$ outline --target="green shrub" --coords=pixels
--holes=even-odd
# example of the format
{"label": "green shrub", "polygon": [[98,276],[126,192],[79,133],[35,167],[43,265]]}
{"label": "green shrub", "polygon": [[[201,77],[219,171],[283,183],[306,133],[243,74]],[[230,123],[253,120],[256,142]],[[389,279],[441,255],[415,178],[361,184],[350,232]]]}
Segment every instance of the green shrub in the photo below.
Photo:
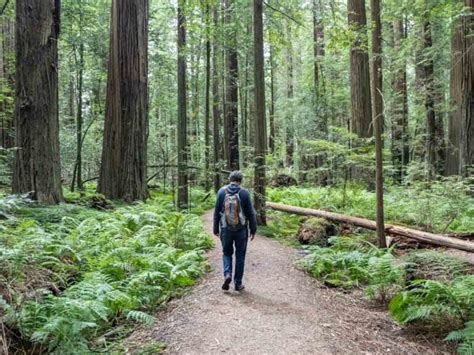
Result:
{"label": "green shrub", "polygon": [[[474,200],[469,193],[469,180],[460,180],[456,178],[445,178],[444,180],[438,181],[410,183],[410,185],[386,185],[384,195],[386,220],[395,223],[419,226],[424,229],[440,232],[448,231],[455,232],[469,232],[474,230]],[[346,187],[314,187],[308,188],[304,187],[272,188],[268,189],[267,200],[302,207],[322,209],[371,219],[375,219],[375,193],[367,191],[364,186],[350,185]]]}
{"label": "green shrub", "polygon": [[369,259],[368,268],[369,277],[368,280],[368,285],[365,291],[367,296],[371,299],[377,299],[382,303],[386,303],[394,293],[398,291],[403,287],[405,279],[405,265],[397,261],[391,252],[388,251],[380,256],[374,256]]}
{"label": "green shrub", "polygon": [[[80,352],[89,352],[93,340],[99,338],[110,327],[121,322],[137,321],[147,323],[153,322],[153,318],[150,314],[157,306],[179,292],[185,286],[191,285],[206,269],[206,259],[203,251],[212,245],[212,239],[204,232],[200,218],[195,215],[177,213],[168,199],[153,199],[147,202],[120,208],[112,212],[99,212],[79,206],[64,205],[48,207],[18,203],[7,208],[16,217],[8,221],[0,231],[0,285],[7,285],[0,302],[0,320],[32,342],[42,344],[45,351],[61,353],[74,349]],[[61,219],[58,213],[63,209]]]}
{"label": "green shrub", "polygon": [[406,264],[407,273],[412,280],[423,279],[429,279],[441,281],[449,281],[455,278],[455,277],[473,273],[474,269],[473,265],[457,258],[435,250],[421,250],[417,251],[414,251],[404,256],[403,259]]}
{"label": "green shrub", "polygon": [[470,321],[465,323],[464,329],[453,331],[444,339],[447,341],[458,341],[459,343],[457,350],[458,354],[466,355],[470,355],[474,353],[474,321]]}
{"label": "green shrub", "polygon": [[389,305],[389,309],[390,313],[394,319],[403,324],[409,323],[422,320],[443,322],[442,323],[454,329],[461,329],[463,324],[465,324],[465,328],[461,330],[456,330],[448,335],[447,340],[460,340],[462,342],[458,349],[460,353],[467,354],[472,353],[474,336],[474,330],[472,318],[474,320],[474,275],[468,276],[460,276],[449,282],[445,282],[430,280],[421,280],[412,282],[410,288],[394,296]]}
{"label": "green shrub", "polygon": [[258,233],[268,237],[277,239],[289,244],[296,244],[294,237],[297,233],[299,226],[300,217],[283,213],[276,211],[268,211],[267,216],[267,226],[259,226]]}
{"label": "green shrub", "polygon": [[397,264],[392,254],[392,250],[380,249],[367,241],[367,236],[361,235],[351,237],[333,237],[329,239],[331,246],[327,248],[323,248],[316,246],[310,247],[308,255],[298,263],[302,265],[315,277],[322,280],[326,284],[336,287],[349,288],[358,287],[363,285],[367,285],[366,293],[368,297],[378,299],[384,303],[390,293],[399,287],[403,282],[404,273],[402,264]]}

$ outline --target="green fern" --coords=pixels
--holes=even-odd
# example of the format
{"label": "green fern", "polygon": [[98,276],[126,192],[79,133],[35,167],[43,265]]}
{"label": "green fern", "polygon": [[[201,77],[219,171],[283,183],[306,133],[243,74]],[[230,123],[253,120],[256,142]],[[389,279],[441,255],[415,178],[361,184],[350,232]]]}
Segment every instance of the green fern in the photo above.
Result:
{"label": "green fern", "polygon": [[11,209],[18,217],[4,229],[0,229],[0,282],[15,286],[8,290],[7,298],[0,298],[1,321],[17,331],[26,339],[40,344],[51,353],[69,353],[71,348],[80,353],[90,352],[90,341],[97,338],[113,325],[125,319],[149,324],[154,319],[145,311],[151,311],[158,305],[180,291],[183,286],[191,285],[206,269],[204,250],[212,245],[212,240],[203,230],[199,216],[174,213],[169,200],[157,200],[117,209],[112,212],[91,212],[84,208],[65,208],[66,215],[59,216],[55,207],[29,209],[22,202],[18,209]]}
{"label": "green fern", "polygon": [[[388,287],[398,275],[400,277],[399,268],[393,266],[394,270],[391,274],[384,275],[382,266],[387,267],[393,263],[393,259],[390,255],[392,250],[386,250],[380,249],[366,241],[366,236],[352,237],[333,237],[329,239],[331,246],[327,248],[323,248],[316,246],[310,247],[308,255],[297,263],[303,266],[315,277],[320,279],[327,284],[336,287],[349,288],[358,287],[363,285],[370,284],[373,295],[384,292],[383,289]],[[383,277],[387,277],[386,281]]]}
{"label": "green fern", "polygon": [[454,331],[448,334],[448,336],[444,339],[447,341],[456,341],[460,343],[457,349],[458,354],[463,355],[470,355],[474,353],[474,321],[470,321],[465,324],[465,328],[461,330]]}
{"label": "green fern", "polygon": [[368,268],[369,277],[368,286],[365,291],[367,296],[372,299],[376,299],[383,303],[390,299],[391,295],[400,290],[404,286],[405,265],[396,261],[395,258],[390,251],[380,256],[374,256],[369,259]]}
{"label": "green fern", "polygon": [[138,311],[132,311],[134,310],[127,312],[127,319],[150,325],[154,323],[155,319],[154,317],[144,312]]}
{"label": "green fern", "polygon": [[440,320],[445,324],[449,324],[452,328],[457,329],[461,328],[463,323],[465,323],[465,328],[451,332],[446,339],[462,341],[458,349],[459,354],[470,354],[473,348],[474,336],[474,297],[474,275],[456,277],[453,281],[445,282],[430,280],[426,280],[416,281],[411,284],[409,289],[398,294],[393,297],[389,305],[390,314],[399,322],[403,324],[421,320],[432,320],[436,319]]}

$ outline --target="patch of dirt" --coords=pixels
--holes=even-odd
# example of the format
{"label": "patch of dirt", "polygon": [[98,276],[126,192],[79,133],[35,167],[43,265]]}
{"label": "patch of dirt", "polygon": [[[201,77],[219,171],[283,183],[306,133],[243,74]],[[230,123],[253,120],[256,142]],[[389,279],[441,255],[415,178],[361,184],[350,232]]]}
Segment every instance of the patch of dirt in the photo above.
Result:
{"label": "patch of dirt", "polygon": [[[222,274],[220,241],[216,239],[216,246],[208,255],[212,270],[183,298],[171,301],[167,310],[158,313],[155,326],[138,329],[124,342],[133,354],[149,342],[163,341],[168,345],[164,353],[175,354],[217,354],[221,353],[244,354],[377,354],[385,353],[404,354],[434,354],[453,353],[453,348],[437,339],[428,339],[419,334],[410,333],[402,329],[390,319],[386,310],[369,306],[368,302],[355,296],[324,287],[316,280],[294,265],[294,261],[301,257],[301,252],[264,237],[257,236],[253,242],[249,242],[244,281],[247,289],[241,293],[232,291],[225,294],[221,289]],[[204,216],[207,231],[212,232],[212,210]]]}

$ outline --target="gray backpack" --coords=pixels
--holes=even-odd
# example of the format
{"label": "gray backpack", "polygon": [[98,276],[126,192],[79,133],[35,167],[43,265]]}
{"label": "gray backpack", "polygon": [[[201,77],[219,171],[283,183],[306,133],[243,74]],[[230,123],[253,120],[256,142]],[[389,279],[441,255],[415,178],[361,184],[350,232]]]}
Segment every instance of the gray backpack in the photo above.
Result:
{"label": "gray backpack", "polygon": [[224,209],[221,219],[221,223],[222,227],[238,228],[245,225],[246,221],[241,208],[240,191],[234,194],[230,194],[227,188],[225,188]]}

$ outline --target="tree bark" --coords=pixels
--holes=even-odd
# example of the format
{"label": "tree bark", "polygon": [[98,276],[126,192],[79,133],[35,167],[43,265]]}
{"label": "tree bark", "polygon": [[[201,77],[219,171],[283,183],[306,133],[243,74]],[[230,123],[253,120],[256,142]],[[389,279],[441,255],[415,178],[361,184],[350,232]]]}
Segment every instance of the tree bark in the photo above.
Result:
{"label": "tree bark", "polygon": [[15,50],[15,22],[6,16],[2,16],[0,24],[0,83],[4,89],[3,92],[4,98],[0,102],[0,145],[4,148],[10,148],[14,147],[14,104],[11,103],[15,90],[14,60],[12,60]]}
{"label": "tree bark", "polygon": [[210,161],[210,92],[211,70],[211,45],[210,41],[211,25],[211,18],[210,7],[207,3],[205,13],[206,35],[206,76],[205,99],[205,150],[204,154],[205,166],[205,189],[207,192],[210,188],[210,177],[209,173]]}
{"label": "tree bark", "polygon": [[434,79],[434,61],[430,52],[432,49],[432,41],[431,24],[429,20],[424,20],[422,27],[422,35],[424,52],[425,58],[424,63],[424,85],[426,97],[425,96],[426,119],[426,145],[425,156],[427,168],[427,174],[429,178],[433,178],[438,174],[442,174],[444,162],[444,139],[442,117],[436,115],[435,106],[436,89]]}
{"label": "tree bark", "polygon": [[462,91],[461,113],[462,119],[460,159],[461,165],[461,174],[465,176],[472,176],[474,167],[474,121],[473,117],[474,111],[474,40],[473,36],[474,32],[474,0],[465,0],[464,4],[470,12],[468,15],[463,17],[463,59],[462,63],[463,71],[461,91]]}
{"label": "tree bark", "polygon": [[365,0],[348,0],[347,4],[348,10],[348,21],[350,29],[354,31],[356,37],[351,46],[350,53],[350,76],[352,112],[351,128],[352,132],[363,138],[373,137],[371,100],[369,65],[366,12],[365,5]]}
{"label": "tree bark", "polygon": [[148,196],[146,177],[148,114],[148,0],[133,0],[127,1],[113,0],[112,9],[106,107],[102,156],[102,161],[98,186],[98,191],[111,199],[119,199],[129,202],[137,200],[145,200]]}
{"label": "tree bark", "polygon": [[383,81],[382,70],[382,33],[380,15],[380,0],[371,0],[372,36],[372,97],[373,99],[372,104],[373,122],[375,141],[376,163],[376,228],[379,246],[385,249],[387,245],[385,236],[384,219],[383,186],[383,151],[382,130],[384,117],[383,112],[383,106],[382,85]]}
{"label": "tree bark", "polygon": [[[83,189],[82,175],[82,157],[83,115],[83,85],[84,63],[84,41],[82,32],[83,20],[83,15],[82,0],[79,0],[79,9],[80,13],[79,17],[80,39],[81,43],[79,45],[79,63],[76,62],[76,66],[78,69],[78,81],[77,88],[78,86],[77,107],[76,132],[76,152],[75,175],[72,180],[76,179],[78,189],[81,190]],[[74,181],[72,184],[72,190],[74,190]]]}
{"label": "tree bark", "polygon": [[319,57],[323,57],[325,55],[324,42],[324,28],[321,22],[321,18],[322,6],[319,0],[312,0],[313,22],[313,54],[314,58],[313,69],[313,75],[314,85],[316,96],[319,96],[320,92],[320,68]]}
{"label": "tree bark", "polygon": [[[324,92],[324,78],[320,63],[320,59],[325,55],[324,38],[324,27],[321,22],[323,8],[320,0],[313,0],[312,8],[313,12],[313,55],[314,59],[313,68],[314,94],[314,105],[316,121],[316,137],[319,138],[326,139],[328,135],[328,121],[326,112]],[[323,166],[325,161],[325,154],[318,154],[315,160],[303,155],[303,161],[309,161],[311,168],[312,159],[314,162],[314,167],[319,168]],[[327,182],[327,173],[318,173],[318,183],[324,186]]]}
{"label": "tree bark", "polygon": [[[399,66],[394,67],[394,96],[395,94],[394,102],[392,133],[392,159],[395,170],[395,179],[400,183],[405,175],[405,167],[409,161],[409,149],[407,137],[408,108],[407,89],[406,61],[404,58]],[[399,53],[402,49],[402,41],[406,38],[404,24],[402,19],[398,19],[393,22],[394,42],[395,53]]]}
{"label": "tree bark", "polygon": [[[391,224],[385,224],[385,233],[404,237],[435,245],[448,247],[467,251],[474,252],[474,243],[458,239],[437,234],[430,233],[413,229]],[[307,216],[311,216],[323,218],[338,222],[359,226],[366,229],[373,230],[377,230],[376,222],[372,220],[319,210],[285,205],[277,203],[267,202],[266,207],[275,210],[288,213]]]}
{"label": "tree bark", "polygon": [[[288,80],[287,89],[287,98],[289,102],[289,106],[291,107],[294,94],[294,90],[293,55],[293,51],[291,33],[291,28],[288,24],[288,38],[287,61],[287,76]],[[292,167],[294,163],[294,148],[295,144],[294,133],[294,124],[293,117],[290,113],[286,118],[286,167]]]}
{"label": "tree bark", "polygon": [[239,141],[238,118],[238,54],[236,44],[236,34],[233,23],[234,13],[232,0],[225,0],[225,9],[226,13],[224,19],[227,32],[225,49],[226,53],[226,75],[225,117],[224,128],[224,149],[226,154],[227,166],[229,170],[238,170],[240,165],[239,158]]}
{"label": "tree bark", "polygon": [[270,97],[271,95],[269,115],[270,131],[269,145],[270,151],[273,155],[275,152],[276,130],[275,125],[275,68],[274,49],[272,45],[270,45],[269,55],[270,57]]}
{"label": "tree bark", "polygon": [[[220,158],[220,152],[219,147],[221,146],[220,131],[221,114],[220,105],[219,83],[218,58],[218,46],[217,37],[215,34],[213,38],[212,59],[212,98],[213,120],[213,151],[214,189],[216,193],[221,188],[221,182],[220,175],[218,171]],[[213,10],[213,17],[214,27],[217,28],[219,23],[219,19],[218,15],[217,6],[215,6]]]}
{"label": "tree bark", "polygon": [[178,125],[177,134],[178,138],[177,142],[178,152],[178,193],[177,200],[178,208],[182,210],[187,208],[188,202],[188,183],[186,167],[187,165],[188,152],[187,141],[187,107],[186,84],[186,18],[183,12],[186,0],[178,0],[178,26],[177,30],[178,34],[178,65],[177,69],[178,83]]}
{"label": "tree bark", "polygon": [[[190,111],[188,117],[188,159],[194,161],[202,160],[200,158],[202,152],[202,148],[200,142],[200,138],[201,134],[199,113],[200,109],[200,100],[199,96],[200,80],[201,45],[201,38],[199,38],[198,43],[191,47],[190,64],[190,78],[187,85],[190,85],[190,105]],[[190,40],[189,43],[193,43]]]}
{"label": "tree bark", "polygon": [[60,0],[16,0],[16,75],[15,120],[17,150],[13,178],[12,191],[16,193],[34,192],[33,197],[40,202],[49,203],[57,203],[63,200],[61,178],[59,143],[58,98],[58,41],[60,29]]}
{"label": "tree bark", "polygon": [[454,24],[452,29],[451,44],[451,64],[450,87],[450,109],[448,125],[448,133],[445,174],[448,175],[458,175],[460,172],[460,152],[461,130],[462,123],[461,108],[462,94],[462,83],[463,69],[462,65],[463,47],[463,32],[462,19],[458,19]]}
{"label": "tree bark", "polygon": [[265,206],[265,187],[266,183],[265,172],[265,160],[267,139],[265,109],[265,87],[264,64],[263,22],[263,0],[254,0],[254,59],[255,101],[256,108],[255,127],[255,170],[254,193],[254,204],[257,214],[257,222],[261,225],[266,225]]}

